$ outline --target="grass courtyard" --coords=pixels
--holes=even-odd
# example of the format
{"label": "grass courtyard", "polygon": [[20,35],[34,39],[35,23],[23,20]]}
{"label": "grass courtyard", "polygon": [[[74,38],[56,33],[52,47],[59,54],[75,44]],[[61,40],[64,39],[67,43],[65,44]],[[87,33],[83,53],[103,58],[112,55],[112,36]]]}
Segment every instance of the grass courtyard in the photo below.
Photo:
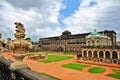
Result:
{"label": "grass courtyard", "polygon": [[55,62],[63,60],[69,59],[73,58],[73,56],[69,56],[59,55],[48,55],[48,58],[43,60],[40,60],[40,62],[48,63],[51,62]]}
{"label": "grass courtyard", "polygon": [[[67,64],[61,65],[61,67],[67,68],[75,70],[81,71],[84,69],[82,68],[87,68],[87,71],[90,73],[94,74],[98,74],[102,73],[106,71],[105,68],[101,67],[92,67],[89,65],[83,64],[69,63]],[[73,56],[69,56],[66,54],[67,55],[62,54],[64,55],[58,55],[50,53],[47,57],[48,57],[48,58],[41,60],[38,61],[45,63],[55,62],[63,60],[65,60],[73,58]],[[111,70],[115,73],[111,74],[104,75],[107,76],[115,78],[120,79],[120,70],[113,69]],[[56,80],[61,80],[55,77],[44,73],[44,75],[51,77],[52,77]],[[32,52],[28,54],[38,55],[41,53],[36,52]]]}
{"label": "grass courtyard", "polygon": [[76,70],[82,71],[83,68],[88,67],[90,66],[82,64],[69,63],[69,64],[62,65],[62,67],[67,68],[73,69]]}
{"label": "grass courtyard", "polygon": [[106,71],[105,68],[101,67],[91,67],[93,68],[89,68],[88,71],[89,72],[95,74],[97,74],[102,73]]}

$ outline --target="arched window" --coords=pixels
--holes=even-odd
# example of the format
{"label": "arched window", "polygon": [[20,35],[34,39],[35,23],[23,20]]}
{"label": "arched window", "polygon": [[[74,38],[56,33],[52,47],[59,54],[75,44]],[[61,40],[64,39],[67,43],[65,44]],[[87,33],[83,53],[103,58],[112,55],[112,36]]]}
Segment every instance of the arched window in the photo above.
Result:
{"label": "arched window", "polygon": [[99,46],[100,44],[99,40],[98,42],[97,40],[96,45]]}
{"label": "arched window", "polygon": [[108,51],[106,51],[105,55],[107,59],[110,59],[110,52]]}
{"label": "arched window", "polygon": [[104,58],[104,55],[102,50],[101,52],[100,50],[99,55],[100,58]]}
{"label": "arched window", "polygon": [[87,57],[87,51],[84,51],[83,56],[83,57]]}
{"label": "arched window", "polygon": [[94,46],[95,42],[93,40],[92,42],[92,46]]}
{"label": "arched window", "polygon": [[92,57],[92,51],[88,51],[88,57]]}
{"label": "arched window", "polygon": [[116,51],[113,51],[112,54],[112,59],[118,59],[118,56]]}
{"label": "arched window", "polygon": [[97,51],[94,51],[94,58],[97,58]]}
{"label": "arched window", "polygon": [[88,41],[88,46],[90,46],[90,41]]}

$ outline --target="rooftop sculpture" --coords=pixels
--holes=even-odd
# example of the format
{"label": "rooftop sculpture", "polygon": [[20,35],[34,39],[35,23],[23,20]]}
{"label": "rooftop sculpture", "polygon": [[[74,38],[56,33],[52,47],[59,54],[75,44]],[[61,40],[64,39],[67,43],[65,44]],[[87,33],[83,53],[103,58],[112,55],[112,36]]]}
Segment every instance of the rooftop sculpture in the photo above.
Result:
{"label": "rooftop sculpture", "polygon": [[[11,64],[11,67],[14,69],[18,69],[27,67],[27,65],[24,61],[23,63],[23,58],[27,55],[25,53],[30,49],[32,49],[32,45],[31,42],[29,42],[23,38],[25,38],[25,29],[23,24],[19,22],[15,22],[16,28],[16,33],[14,35],[16,39],[11,43],[12,42],[8,43],[11,44],[8,46],[12,46],[8,48],[11,49],[13,49],[13,57],[17,60],[15,62]],[[10,40],[9,38],[8,40]]]}

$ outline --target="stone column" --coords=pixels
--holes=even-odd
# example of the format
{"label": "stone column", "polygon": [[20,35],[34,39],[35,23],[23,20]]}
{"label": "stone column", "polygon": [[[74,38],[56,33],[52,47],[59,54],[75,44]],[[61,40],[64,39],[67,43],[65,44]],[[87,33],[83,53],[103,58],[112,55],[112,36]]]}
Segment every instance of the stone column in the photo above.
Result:
{"label": "stone column", "polygon": [[92,53],[92,57],[93,59],[94,55],[93,51],[91,51]]}
{"label": "stone column", "polygon": [[118,57],[118,61],[120,58],[120,51],[119,49],[117,53]]}
{"label": "stone column", "polygon": [[110,52],[110,59],[112,59],[112,49]]}
{"label": "stone column", "polygon": [[103,52],[103,56],[105,60],[106,56],[105,54],[106,54],[104,50]]}
{"label": "stone column", "polygon": [[88,51],[86,49],[87,57],[88,59]]}
{"label": "stone column", "polygon": [[99,59],[99,51],[97,51],[97,56]]}
{"label": "stone column", "polygon": [[82,59],[84,56],[83,57],[84,52],[83,54],[84,51],[82,49]]}
{"label": "stone column", "polygon": [[120,64],[120,49],[118,52],[118,64]]}

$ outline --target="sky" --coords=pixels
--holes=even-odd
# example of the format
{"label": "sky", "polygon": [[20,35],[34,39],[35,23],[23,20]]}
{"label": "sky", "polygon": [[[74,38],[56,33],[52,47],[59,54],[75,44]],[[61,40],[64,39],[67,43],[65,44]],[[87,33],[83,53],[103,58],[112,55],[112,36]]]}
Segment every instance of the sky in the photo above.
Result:
{"label": "sky", "polygon": [[79,34],[84,33],[91,32],[95,29],[98,31],[108,30],[112,30],[116,31],[117,35],[117,40],[120,40],[120,0],[0,0],[0,32],[5,40],[7,38],[9,37],[13,39],[14,39],[15,27],[14,23],[16,22],[20,22],[23,23],[26,29],[26,37],[30,37],[31,39],[35,41],[39,40],[39,38],[42,38],[55,36],[59,36],[61,35],[63,31],[68,30],[73,34]]}

